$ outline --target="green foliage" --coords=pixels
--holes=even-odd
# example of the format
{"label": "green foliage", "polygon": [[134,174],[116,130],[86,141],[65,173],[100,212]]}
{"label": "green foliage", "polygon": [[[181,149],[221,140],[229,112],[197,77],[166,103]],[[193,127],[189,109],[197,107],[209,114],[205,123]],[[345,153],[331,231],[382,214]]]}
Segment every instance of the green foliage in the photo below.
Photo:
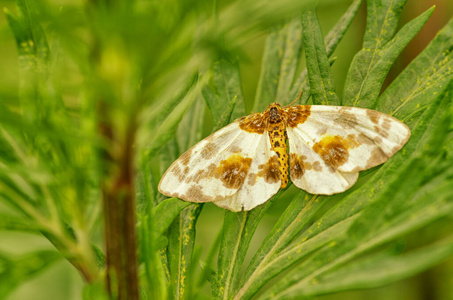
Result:
{"label": "green foliage", "polygon": [[301,34],[302,30],[299,18],[297,18],[287,24],[282,28],[276,28],[270,33],[266,41],[265,51],[263,57],[263,62],[266,61],[268,63],[263,63],[257,90],[253,111],[257,112],[262,111],[271,103],[276,101],[276,99],[287,99],[291,82],[292,83],[294,74],[300,58],[301,48]]}
{"label": "green foliage", "polygon": [[314,10],[306,10],[302,16],[302,23],[304,30],[304,43],[308,74],[310,85],[310,91],[313,103],[316,104],[329,105],[338,105],[338,98],[335,92],[335,89],[326,50],[323,41],[321,30]]}
{"label": "green foliage", "polygon": [[60,259],[61,255],[54,251],[36,251],[22,256],[13,258],[12,255],[4,253],[0,253],[0,298],[4,299],[19,285],[26,280],[42,272],[52,264]]}
{"label": "green foliage", "polygon": [[[101,212],[121,212],[102,201],[109,194],[125,200],[128,193],[135,194],[138,265],[137,283],[141,299],[300,299],[343,291],[377,287],[410,277],[432,267],[453,255],[453,236],[447,232],[402,248],[400,242],[441,220],[451,225],[453,209],[453,145],[451,131],[453,127],[453,19],[446,25],[420,55],[379,95],[388,72],[400,54],[433,13],[433,7],[399,28],[399,17],[406,1],[367,0],[367,22],[362,49],[355,55],[348,71],[342,97],[336,95],[331,66],[336,61],[332,54],[345,35],[362,2],[354,0],[324,39],[313,1],[236,1],[229,4],[206,1],[93,1],[58,8],[44,1],[17,0],[17,12],[6,11],[7,20],[16,42],[19,56],[18,92],[13,101],[0,100],[0,230],[25,232],[43,236],[59,251],[33,251],[18,257],[0,251],[0,298],[6,297],[19,285],[44,270],[63,256],[84,278],[83,299],[110,299],[104,283],[107,273],[112,286],[121,286],[121,273],[115,275],[106,263],[102,235]],[[357,184],[345,193],[329,197],[308,194],[289,187],[252,211],[235,213],[226,210],[218,237],[196,244],[197,223],[207,210],[204,205],[185,202],[175,198],[166,199],[158,193],[157,182],[164,170],[182,153],[211,131],[204,129],[206,106],[211,113],[213,128],[217,129],[246,114],[246,98],[242,91],[243,42],[265,31],[267,35],[253,111],[262,111],[271,102],[290,103],[302,93],[300,103],[362,106],[391,114],[409,125],[413,134],[406,146],[382,166],[362,173]],[[277,201],[289,203],[262,241],[253,242],[268,212],[273,210]],[[126,232],[124,239],[135,236],[135,232]]]}

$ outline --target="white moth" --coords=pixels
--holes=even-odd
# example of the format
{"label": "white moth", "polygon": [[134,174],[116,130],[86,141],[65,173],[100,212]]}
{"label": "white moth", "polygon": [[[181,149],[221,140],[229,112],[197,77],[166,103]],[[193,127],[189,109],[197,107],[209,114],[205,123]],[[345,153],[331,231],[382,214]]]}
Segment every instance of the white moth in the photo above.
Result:
{"label": "white moth", "polygon": [[[162,194],[193,202],[210,202],[232,211],[250,210],[266,201],[288,184],[288,175],[295,186],[313,194],[329,195],[345,191],[355,183],[358,177],[358,172],[383,163],[404,146],[410,136],[410,129],[400,121],[388,115],[372,110],[360,108],[333,106],[299,105],[283,107],[277,103],[271,103],[263,113],[256,113],[239,119],[209,136],[188,150],[170,166],[159,183],[159,190]],[[289,143],[289,160],[287,152],[287,139]]]}

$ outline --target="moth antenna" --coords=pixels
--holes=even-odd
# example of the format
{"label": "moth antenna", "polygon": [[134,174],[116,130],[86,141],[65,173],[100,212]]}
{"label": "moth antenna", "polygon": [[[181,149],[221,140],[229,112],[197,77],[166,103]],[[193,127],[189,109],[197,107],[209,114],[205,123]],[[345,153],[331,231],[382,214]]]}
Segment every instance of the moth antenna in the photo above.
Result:
{"label": "moth antenna", "polygon": [[296,98],[298,99],[296,99],[288,105],[284,107],[288,107],[291,106],[298,101],[299,101],[302,95],[303,91],[303,88],[300,92],[299,96]]}

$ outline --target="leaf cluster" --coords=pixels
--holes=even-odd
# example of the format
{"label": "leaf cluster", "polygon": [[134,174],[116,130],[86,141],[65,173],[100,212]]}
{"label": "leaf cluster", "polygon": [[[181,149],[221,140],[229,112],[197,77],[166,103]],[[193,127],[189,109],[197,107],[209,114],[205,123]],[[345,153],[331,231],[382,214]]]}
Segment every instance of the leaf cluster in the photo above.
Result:
{"label": "leaf cluster", "polygon": [[[229,4],[213,1],[94,1],[57,8],[45,1],[17,0],[17,13],[6,10],[7,20],[15,39],[19,56],[18,93],[9,101],[3,95],[0,104],[0,230],[21,231],[41,235],[52,243],[57,251],[34,251],[19,257],[0,251],[0,298],[8,296],[17,286],[63,257],[73,265],[85,281],[83,299],[108,299],[104,287],[106,260],[100,246],[103,187],[115,186],[108,176],[121,167],[112,163],[132,140],[135,191],[140,292],[143,299],[199,299],[207,298],[238,299],[299,299],[348,290],[377,287],[417,274],[453,255],[453,235],[447,233],[409,247],[400,247],[400,242],[441,220],[451,225],[453,209],[453,144],[452,137],[453,18],[415,60],[381,93],[383,82],[396,59],[430,17],[433,7],[399,28],[398,21],[406,0],[384,1],[366,0],[367,22],[362,48],[355,56],[347,72],[342,96],[337,95],[331,68],[337,58],[332,56],[362,4],[362,0],[354,0],[329,33],[323,37],[313,1],[235,1]],[[357,184],[347,192],[331,197],[312,195],[291,188],[281,191],[265,204],[249,212],[225,212],[222,228],[207,252],[195,242],[198,219],[206,210],[203,205],[185,202],[175,198],[167,199],[157,192],[157,182],[164,170],[182,153],[205,135],[206,106],[209,110],[214,130],[247,113],[240,69],[243,42],[264,32],[267,36],[253,110],[262,111],[271,101],[288,104],[302,93],[299,103],[358,106],[372,108],[396,117],[411,127],[412,137],[404,148],[382,166],[362,173]],[[289,203],[265,238],[251,251],[251,243],[263,218],[278,200]],[[336,1],[320,1],[319,6],[330,5]],[[305,56],[306,69],[300,69]]]}

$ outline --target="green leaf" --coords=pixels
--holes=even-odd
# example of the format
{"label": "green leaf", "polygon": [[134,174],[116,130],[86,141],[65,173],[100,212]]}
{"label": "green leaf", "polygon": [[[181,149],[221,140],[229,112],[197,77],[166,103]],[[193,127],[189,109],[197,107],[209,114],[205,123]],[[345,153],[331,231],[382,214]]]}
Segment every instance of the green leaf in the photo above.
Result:
{"label": "green leaf", "polygon": [[344,36],[346,32],[353,20],[363,0],[355,0],[349,7],[339,20],[326,36],[324,40],[324,44],[326,45],[326,51],[328,58],[332,55],[336,48],[339,43]]}
{"label": "green leaf", "polygon": [[99,269],[104,269],[106,265],[106,260],[107,262],[106,256],[102,251],[101,249],[94,245],[91,245],[95,257],[96,265]]}
{"label": "green leaf", "polygon": [[453,255],[453,239],[450,237],[437,243],[400,255],[388,252],[373,254],[361,259],[356,260],[339,270],[327,273],[320,276],[306,286],[300,295],[308,296],[313,295],[318,295],[356,289],[370,288],[374,288],[400,280],[409,277],[427,269]]}
{"label": "green leaf", "polygon": [[170,269],[171,283],[175,299],[191,299],[192,289],[194,285],[193,280],[194,280],[193,275],[194,274],[192,257],[194,248],[195,236],[195,225],[202,208],[202,204],[194,204],[192,203],[182,211],[179,217],[173,223],[170,228],[169,239],[169,243],[167,251]]}
{"label": "green leaf", "polygon": [[279,255],[284,249],[307,224],[316,212],[323,207],[326,202],[324,197],[315,196],[308,195],[305,191],[300,191],[297,196],[293,199],[272,230],[268,235],[252,259],[248,267],[242,283],[238,296],[246,299],[250,297],[270,279],[275,275],[270,269],[266,269],[269,263]]}
{"label": "green leaf", "polygon": [[394,116],[400,119],[404,119],[410,122],[416,121],[422,112],[426,110],[431,104],[433,98],[441,95],[453,77],[453,56],[452,52],[453,46],[453,19],[451,19],[447,25],[441,30],[431,42],[392,83],[381,96],[375,109],[386,112],[390,112]]}
{"label": "green leaf", "polygon": [[33,71],[42,71],[43,66],[44,67],[49,56],[49,48],[45,34],[43,29],[37,21],[37,16],[31,10],[27,1],[23,0],[16,1],[19,15],[15,16],[7,9],[4,10],[10,27],[13,32],[21,59],[20,58],[21,67],[24,69],[32,69],[33,67],[38,68]]}
{"label": "green leaf", "polygon": [[159,244],[166,237],[162,236],[158,240],[155,238],[154,227],[148,216],[141,217],[139,216],[140,221],[138,226],[139,242],[139,263],[144,265],[144,278],[142,286],[149,298],[156,298],[161,297],[166,299],[169,290],[168,285],[169,277],[166,258],[160,251],[167,246],[168,242],[164,240],[164,245]]}
{"label": "green leaf", "polygon": [[335,88],[325,47],[319,23],[314,10],[308,10],[302,14],[303,36],[308,75],[310,84],[310,91],[314,104],[331,105],[339,105],[339,100],[335,92]]}
{"label": "green leaf", "polygon": [[234,97],[229,104],[229,105],[226,110],[221,117],[218,122],[214,129],[214,131],[219,129],[229,124],[233,114],[235,106],[236,106],[237,97]]}
{"label": "green leaf", "polygon": [[[187,110],[193,103],[196,99],[196,96],[198,92],[198,88],[195,87],[189,91],[184,98],[171,112],[160,125],[158,128],[153,130],[154,134],[150,140],[147,144],[146,149],[145,159],[153,157],[159,149],[165,145],[169,141],[173,138],[177,130],[178,126],[181,121]],[[197,86],[203,83],[199,82],[198,81]]]}
{"label": "green leaf", "polygon": [[137,213],[139,217],[147,216],[152,208],[158,205],[157,196],[157,185],[150,169],[150,163],[142,158],[139,172],[137,174],[135,182],[136,198]]}
{"label": "green leaf", "polygon": [[264,111],[267,106],[273,102],[288,103],[295,99],[289,99],[289,93],[290,89],[300,57],[302,42],[302,30],[299,18],[295,18],[284,26],[272,30],[267,39],[263,56],[260,76],[253,108],[254,113]]}
{"label": "green leaf", "polygon": [[[385,78],[392,65],[406,46],[420,30],[432,14],[434,10],[434,6],[407,24],[387,43],[380,49],[375,52],[375,57],[373,57],[374,64],[370,66],[365,78],[362,80],[360,88],[353,100],[344,98],[347,103],[355,106],[359,104],[364,107],[371,107],[375,104]],[[350,69],[350,73],[360,74],[363,70],[354,70]],[[359,52],[358,56],[363,55],[369,55],[364,48],[363,52]],[[363,66],[355,65],[353,66],[357,68],[363,68]]]}
{"label": "green leaf", "polygon": [[60,254],[54,251],[37,251],[22,256],[18,258],[11,258],[10,255],[4,253],[0,253],[0,298],[4,299],[16,288],[22,283],[32,278],[42,272],[48,267],[58,260],[62,258]]}
{"label": "green leaf", "polygon": [[218,262],[218,267],[216,285],[213,290],[213,294],[215,298],[229,299],[235,294],[239,280],[239,274],[251,239],[259,222],[262,218],[267,210],[276,199],[283,193],[281,189],[277,194],[264,204],[250,211],[236,212],[226,211],[223,227],[223,234],[220,247]]}
{"label": "green leaf", "polygon": [[235,109],[231,116],[233,120],[245,115],[245,104],[242,89],[238,63],[221,60],[215,62],[213,68],[213,88],[205,87],[203,90],[203,95],[209,108],[211,111],[213,120],[216,125],[220,124],[225,112],[234,99],[236,98],[236,102]]}
{"label": "green leaf", "polygon": [[30,220],[13,216],[5,214],[0,214],[0,230],[11,230],[26,231],[37,232],[43,229],[43,228],[34,222]]}
{"label": "green leaf", "polygon": [[[332,65],[336,58],[330,58],[337,46],[344,36],[351,23],[357,12],[363,0],[355,0],[349,7],[347,11],[343,15],[340,19],[330,31],[324,39],[324,43],[326,46],[326,53],[329,58],[329,64]],[[301,99],[297,103],[305,104],[310,96],[310,90],[309,85],[307,81],[307,69],[301,72],[295,81],[290,91],[289,96],[288,102],[282,102],[287,104],[292,99],[296,99],[303,90]]]}
{"label": "green leaf", "polygon": [[214,262],[220,247],[221,238],[223,237],[223,230],[219,231],[219,232],[211,245],[210,249],[206,256],[205,260],[200,262],[201,271],[196,282],[198,287],[200,287],[207,281],[213,286],[220,286],[217,282],[216,272],[214,270]]}
{"label": "green leaf", "polygon": [[179,126],[176,136],[178,143],[178,148],[183,150],[188,149],[198,142],[202,139],[203,130],[203,124],[205,112],[205,102],[202,96],[198,95],[194,103],[186,112]]}
{"label": "green leaf", "polygon": [[148,128],[155,128],[159,126],[178,105],[184,100],[187,95],[194,87],[198,81],[198,76],[193,76],[189,81],[185,82],[181,89],[177,91],[178,93],[169,97],[167,101],[160,101],[155,105],[149,108],[145,113],[145,118],[148,122]]}
{"label": "green leaf", "polygon": [[368,77],[379,60],[381,56],[381,51],[392,38],[397,27],[400,14],[407,0],[384,1],[376,0],[367,0],[367,23],[362,50],[356,54],[352,62],[347,75],[345,85],[342,104],[348,106],[356,106],[364,99],[363,90],[365,84],[377,84],[371,81],[368,83]]}
{"label": "green leaf", "polygon": [[190,202],[180,200],[177,198],[170,198],[165,200],[164,200],[151,210],[151,218],[153,221],[153,235],[154,239],[158,239],[169,227],[178,214],[185,208],[191,204]]}

